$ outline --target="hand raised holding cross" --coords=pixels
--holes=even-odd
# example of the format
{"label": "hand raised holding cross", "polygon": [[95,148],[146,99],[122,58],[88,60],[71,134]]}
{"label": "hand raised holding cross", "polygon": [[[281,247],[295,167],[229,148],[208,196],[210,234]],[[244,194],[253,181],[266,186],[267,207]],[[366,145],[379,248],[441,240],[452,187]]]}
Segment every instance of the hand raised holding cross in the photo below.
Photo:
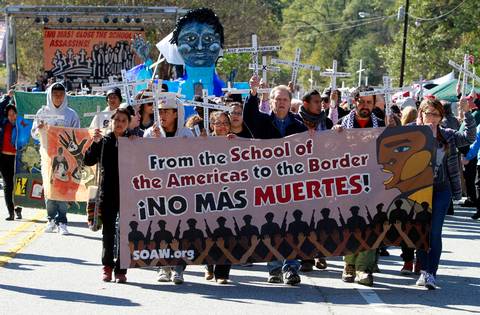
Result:
{"label": "hand raised holding cross", "polygon": [[257,94],[257,89],[259,88],[260,84],[260,80],[258,76],[254,75],[254,77],[253,75],[249,81],[250,89],[251,94],[254,96],[258,95]]}

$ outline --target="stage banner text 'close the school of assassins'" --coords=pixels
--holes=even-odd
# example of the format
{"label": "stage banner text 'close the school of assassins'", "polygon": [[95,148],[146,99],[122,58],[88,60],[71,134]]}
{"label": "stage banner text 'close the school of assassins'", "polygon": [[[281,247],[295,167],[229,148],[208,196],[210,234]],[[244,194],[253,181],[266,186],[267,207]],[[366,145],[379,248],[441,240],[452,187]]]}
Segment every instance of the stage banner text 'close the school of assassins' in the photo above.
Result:
{"label": "stage banner text 'close the school of assassins'", "polygon": [[120,205],[120,256],[123,268],[184,264],[238,264],[287,259],[306,259],[318,256],[339,256],[375,248],[381,245],[403,245],[414,248],[427,248],[431,217],[434,148],[432,133],[428,127],[389,128],[345,130],[340,133],[329,131],[311,136],[307,133],[281,139],[267,140],[228,139],[224,137],[201,138],[131,139],[119,138]]}
{"label": "stage banner text 'close the school of assassins'", "polygon": [[54,29],[44,28],[44,67],[45,71],[51,71],[53,75],[58,76],[67,75],[71,80],[78,79],[84,79],[92,83],[99,83],[106,82],[109,76],[120,76],[122,69],[130,69],[140,63],[140,59],[137,58],[131,45],[131,41],[135,35],[145,36],[144,31],[134,30],[68,29]]}

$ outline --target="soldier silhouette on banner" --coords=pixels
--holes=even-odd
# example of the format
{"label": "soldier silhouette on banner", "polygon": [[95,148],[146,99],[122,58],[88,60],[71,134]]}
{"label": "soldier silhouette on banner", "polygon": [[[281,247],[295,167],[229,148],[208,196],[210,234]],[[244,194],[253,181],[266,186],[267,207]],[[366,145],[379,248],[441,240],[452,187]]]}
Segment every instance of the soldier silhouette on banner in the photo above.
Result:
{"label": "soldier silhouette on banner", "polygon": [[[138,222],[132,220],[129,224],[131,231],[128,235],[128,240],[130,244],[133,244],[134,250],[144,249],[139,247],[142,245],[141,247],[144,245],[139,243],[145,241],[145,235],[140,231],[138,231]],[[150,224],[151,226],[151,221]]]}
{"label": "soldier silhouette on banner", "polygon": [[167,230],[166,229],[166,221],[162,220],[158,220],[158,225],[160,229],[154,233],[153,239],[155,243],[156,249],[160,248],[160,244],[163,240],[164,241],[169,244],[173,241],[173,236],[171,232]]}

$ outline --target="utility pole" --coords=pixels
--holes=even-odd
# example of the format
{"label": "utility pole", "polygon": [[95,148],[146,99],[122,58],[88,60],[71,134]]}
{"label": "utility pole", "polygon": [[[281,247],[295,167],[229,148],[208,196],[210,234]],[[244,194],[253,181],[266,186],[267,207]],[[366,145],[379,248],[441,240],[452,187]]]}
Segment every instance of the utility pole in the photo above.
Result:
{"label": "utility pole", "polygon": [[[402,49],[401,66],[400,73],[399,86],[402,87],[404,83],[404,74],[406,54],[407,33],[408,31],[408,20],[409,4],[409,0],[406,0],[405,9],[404,14],[403,12],[404,18],[404,23],[403,40]],[[401,15],[400,14],[403,9],[404,8],[400,8],[399,11],[399,16]]]}

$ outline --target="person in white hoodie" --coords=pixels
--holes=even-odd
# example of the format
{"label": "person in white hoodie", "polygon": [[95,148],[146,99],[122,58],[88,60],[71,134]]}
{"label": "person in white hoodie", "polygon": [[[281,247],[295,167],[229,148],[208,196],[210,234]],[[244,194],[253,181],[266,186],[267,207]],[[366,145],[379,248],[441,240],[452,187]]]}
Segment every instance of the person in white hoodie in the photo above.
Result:
{"label": "person in white hoodie", "polygon": [[[37,114],[32,126],[31,134],[34,139],[39,139],[39,130],[45,127],[46,125],[76,128],[80,128],[80,120],[76,112],[68,106],[68,101],[66,95],[66,90],[63,84],[57,82],[51,85],[47,90],[47,104],[38,110]],[[64,201],[50,200],[46,199],[47,217],[48,220],[45,232],[58,232],[63,235],[68,235],[66,212],[67,214],[68,203]],[[44,115],[56,115],[63,116],[63,119],[45,118]]]}
{"label": "person in white hoodie", "polygon": [[[184,115],[182,106],[178,106],[176,98],[169,98],[159,103],[159,109],[160,123],[158,127],[156,123],[151,127],[146,130],[143,137],[147,138],[174,137],[184,137],[189,138],[195,136],[190,129],[183,126],[183,119]],[[183,273],[187,265],[178,265],[174,267],[167,266],[159,268],[158,279],[159,282],[168,282],[172,281],[176,284],[181,284],[184,282]]]}

